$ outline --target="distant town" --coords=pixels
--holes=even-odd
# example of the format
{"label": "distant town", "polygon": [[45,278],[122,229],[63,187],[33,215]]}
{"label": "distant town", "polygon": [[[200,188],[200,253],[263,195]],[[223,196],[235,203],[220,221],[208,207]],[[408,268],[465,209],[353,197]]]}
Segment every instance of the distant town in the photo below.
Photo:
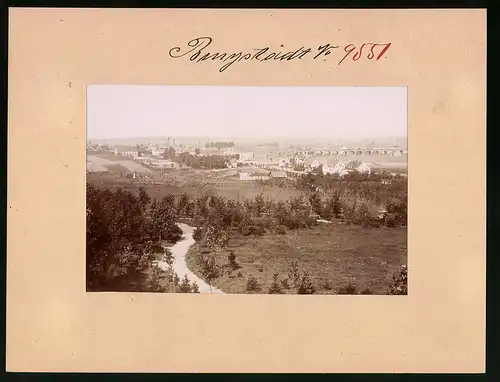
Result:
{"label": "distant town", "polygon": [[407,180],[408,164],[405,138],[332,143],[318,138],[293,142],[289,139],[239,139],[166,137],[160,138],[89,140],[87,147],[87,291],[136,291],[166,293],[233,293],[308,294],[406,294],[407,276],[406,262]]}
{"label": "distant town", "polygon": [[[239,143],[234,141],[212,140],[198,140],[194,142],[180,143],[175,137],[166,137],[163,142],[157,138],[155,143],[150,142],[131,145],[111,144],[89,140],[87,146],[88,157],[87,172],[108,172],[107,167],[99,163],[92,154],[109,154],[126,159],[132,159],[144,166],[156,169],[193,168],[211,169],[218,168],[234,169],[237,176],[242,180],[261,180],[275,177],[292,179],[308,173],[315,173],[345,175],[353,171],[370,174],[379,173],[407,176],[407,150],[398,144],[379,146],[373,141],[361,147],[341,145],[325,147],[324,143],[321,147],[294,145],[283,145],[277,142],[263,143]],[[130,165],[126,175],[134,177],[144,176],[144,171],[135,171]]]}

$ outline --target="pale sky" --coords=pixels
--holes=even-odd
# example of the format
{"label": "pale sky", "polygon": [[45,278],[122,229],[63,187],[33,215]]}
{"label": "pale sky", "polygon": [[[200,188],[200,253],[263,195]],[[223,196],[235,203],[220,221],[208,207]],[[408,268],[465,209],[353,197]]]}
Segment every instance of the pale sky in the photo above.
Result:
{"label": "pale sky", "polygon": [[226,136],[246,138],[268,137],[299,138],[383,138],[407,136],[407,87],[317,87],[185,86],[92,85],[87,88],[87,139],[100,139],[171,136],[176,137],[222,137]]}

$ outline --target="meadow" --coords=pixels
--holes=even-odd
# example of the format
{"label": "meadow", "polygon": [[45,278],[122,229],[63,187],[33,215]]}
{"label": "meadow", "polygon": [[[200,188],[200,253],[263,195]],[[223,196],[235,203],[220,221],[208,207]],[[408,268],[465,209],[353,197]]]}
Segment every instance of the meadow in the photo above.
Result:
{"label": "meadow", "polygon": [[[377,294],[387,294],[393,281],[393,277],[407,260],[407,227],[388,228],[384,227],[378,228],[339,224],[321,224],[310,229],[302,229],[289,232],[285,235],[267,233],[262,236],[233,238],[224,250],[214,251],[218,264],[228,263],[228,254],[232,251],[239,267],[213,282],[213,285],[227,293],[249,293],[246,287],[250,275],[254,276],[260,288],[254,292],[267,294],[273,282],[273,276],[277,274],[281,285],[290,285],[287,290],[284,286],[282,292],[296,294],[289,272],[291,262],[296,261],[300,270],[308,273],[316,290],[315,294],[341,294],[354,287],[356,293]],[[196,260],[198,256],[207,250],[199,242],[190,248],[187,257],[188,267],[201,278],[200,270]],[[355,294],[352,289],[349,294]]]}

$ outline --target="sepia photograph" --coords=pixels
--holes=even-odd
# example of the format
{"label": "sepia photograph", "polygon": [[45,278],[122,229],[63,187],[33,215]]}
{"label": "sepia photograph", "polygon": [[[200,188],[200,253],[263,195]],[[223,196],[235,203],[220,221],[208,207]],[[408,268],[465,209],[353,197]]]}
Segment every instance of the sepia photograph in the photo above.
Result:
{"label": "sepia photograph", "polygon": [[400,295],[407,295],[407,204],[408,192],[407,87],[206,86],[129,85],[92,85],[87,87],[86,196],[86,292],[123,292],[233,294]]}

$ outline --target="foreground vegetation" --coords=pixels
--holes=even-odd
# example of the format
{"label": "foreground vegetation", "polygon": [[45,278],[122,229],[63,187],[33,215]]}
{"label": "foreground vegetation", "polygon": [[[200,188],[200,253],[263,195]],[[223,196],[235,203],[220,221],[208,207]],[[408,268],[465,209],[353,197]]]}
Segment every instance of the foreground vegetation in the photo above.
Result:
{"label": "foreground vegetation", "polygon": [[[312,174],[296,183],[297,193],[292,193],[283,199],[273,199],[261,193],[238,201],[213,194],[168,194],[152,200],[144,188],[136,188],[134,193],[118,188],[109,190],[87,185],[87,286],[89,290],[123,290],[130,288],[153,291],[197,291],[197,287],[184,279],[184,285],[171,269],[162,272],[154,263],[159,259],[168,260],[168,253],[159,244],[174,243],[181,238],[181,233],[175,222],[185,218],[197,228],[194,237],[197,242],[190,250],[187,258],[190,269],[207,282],[227,292],[238,293],[258,292],[273,293],[406,294],[406,268],[402,267],[406,261],[407,192],[405,179],[394,177],[386,181],[369,176],[354,176],[339,178]],[[319,225],[318,218],[331,222]]]}
{"label": "foreground vegetation", "polygon": [[[172,255],[161,246],[174,243],[181,238],[182,232],[175,222],[176,217],[173,209],[174,198],[166,198],[160,201],[150,199],[145,191],[141,190],[137,196],[119,189],[115,191],[102,190],[87,184],[86,229],[86,244],[87,291],[142,291],[165,292],[197,292],[197,287],[185,279],[181,281],[172,268]],[[170,266],[165,270],[160,269],[156,264],[160,259]]]}
{"label": "foreground vegetation", "polygon": [[292,294],[309,292],[319,294],[387,294],[391,292],[391,287],[394,283],[393,276],[398,274],[406,262],[406,227],[389,228],[385,227],[378,228],[339,224],[321,224],[309,229],[301,229],[289,232],[285,235],[266,233],[261,236],[249,236],[235,235],[224,248],[218,248],[213,251],[201,241],[191,247],[187,256],[187,262],[190,269],[203,279],[203,272],[199,269],[198,260],[199,255],[214,256],[217,264],[227,270],[221,277],[213,280],[214,286],[228,293],[283,293]]}

